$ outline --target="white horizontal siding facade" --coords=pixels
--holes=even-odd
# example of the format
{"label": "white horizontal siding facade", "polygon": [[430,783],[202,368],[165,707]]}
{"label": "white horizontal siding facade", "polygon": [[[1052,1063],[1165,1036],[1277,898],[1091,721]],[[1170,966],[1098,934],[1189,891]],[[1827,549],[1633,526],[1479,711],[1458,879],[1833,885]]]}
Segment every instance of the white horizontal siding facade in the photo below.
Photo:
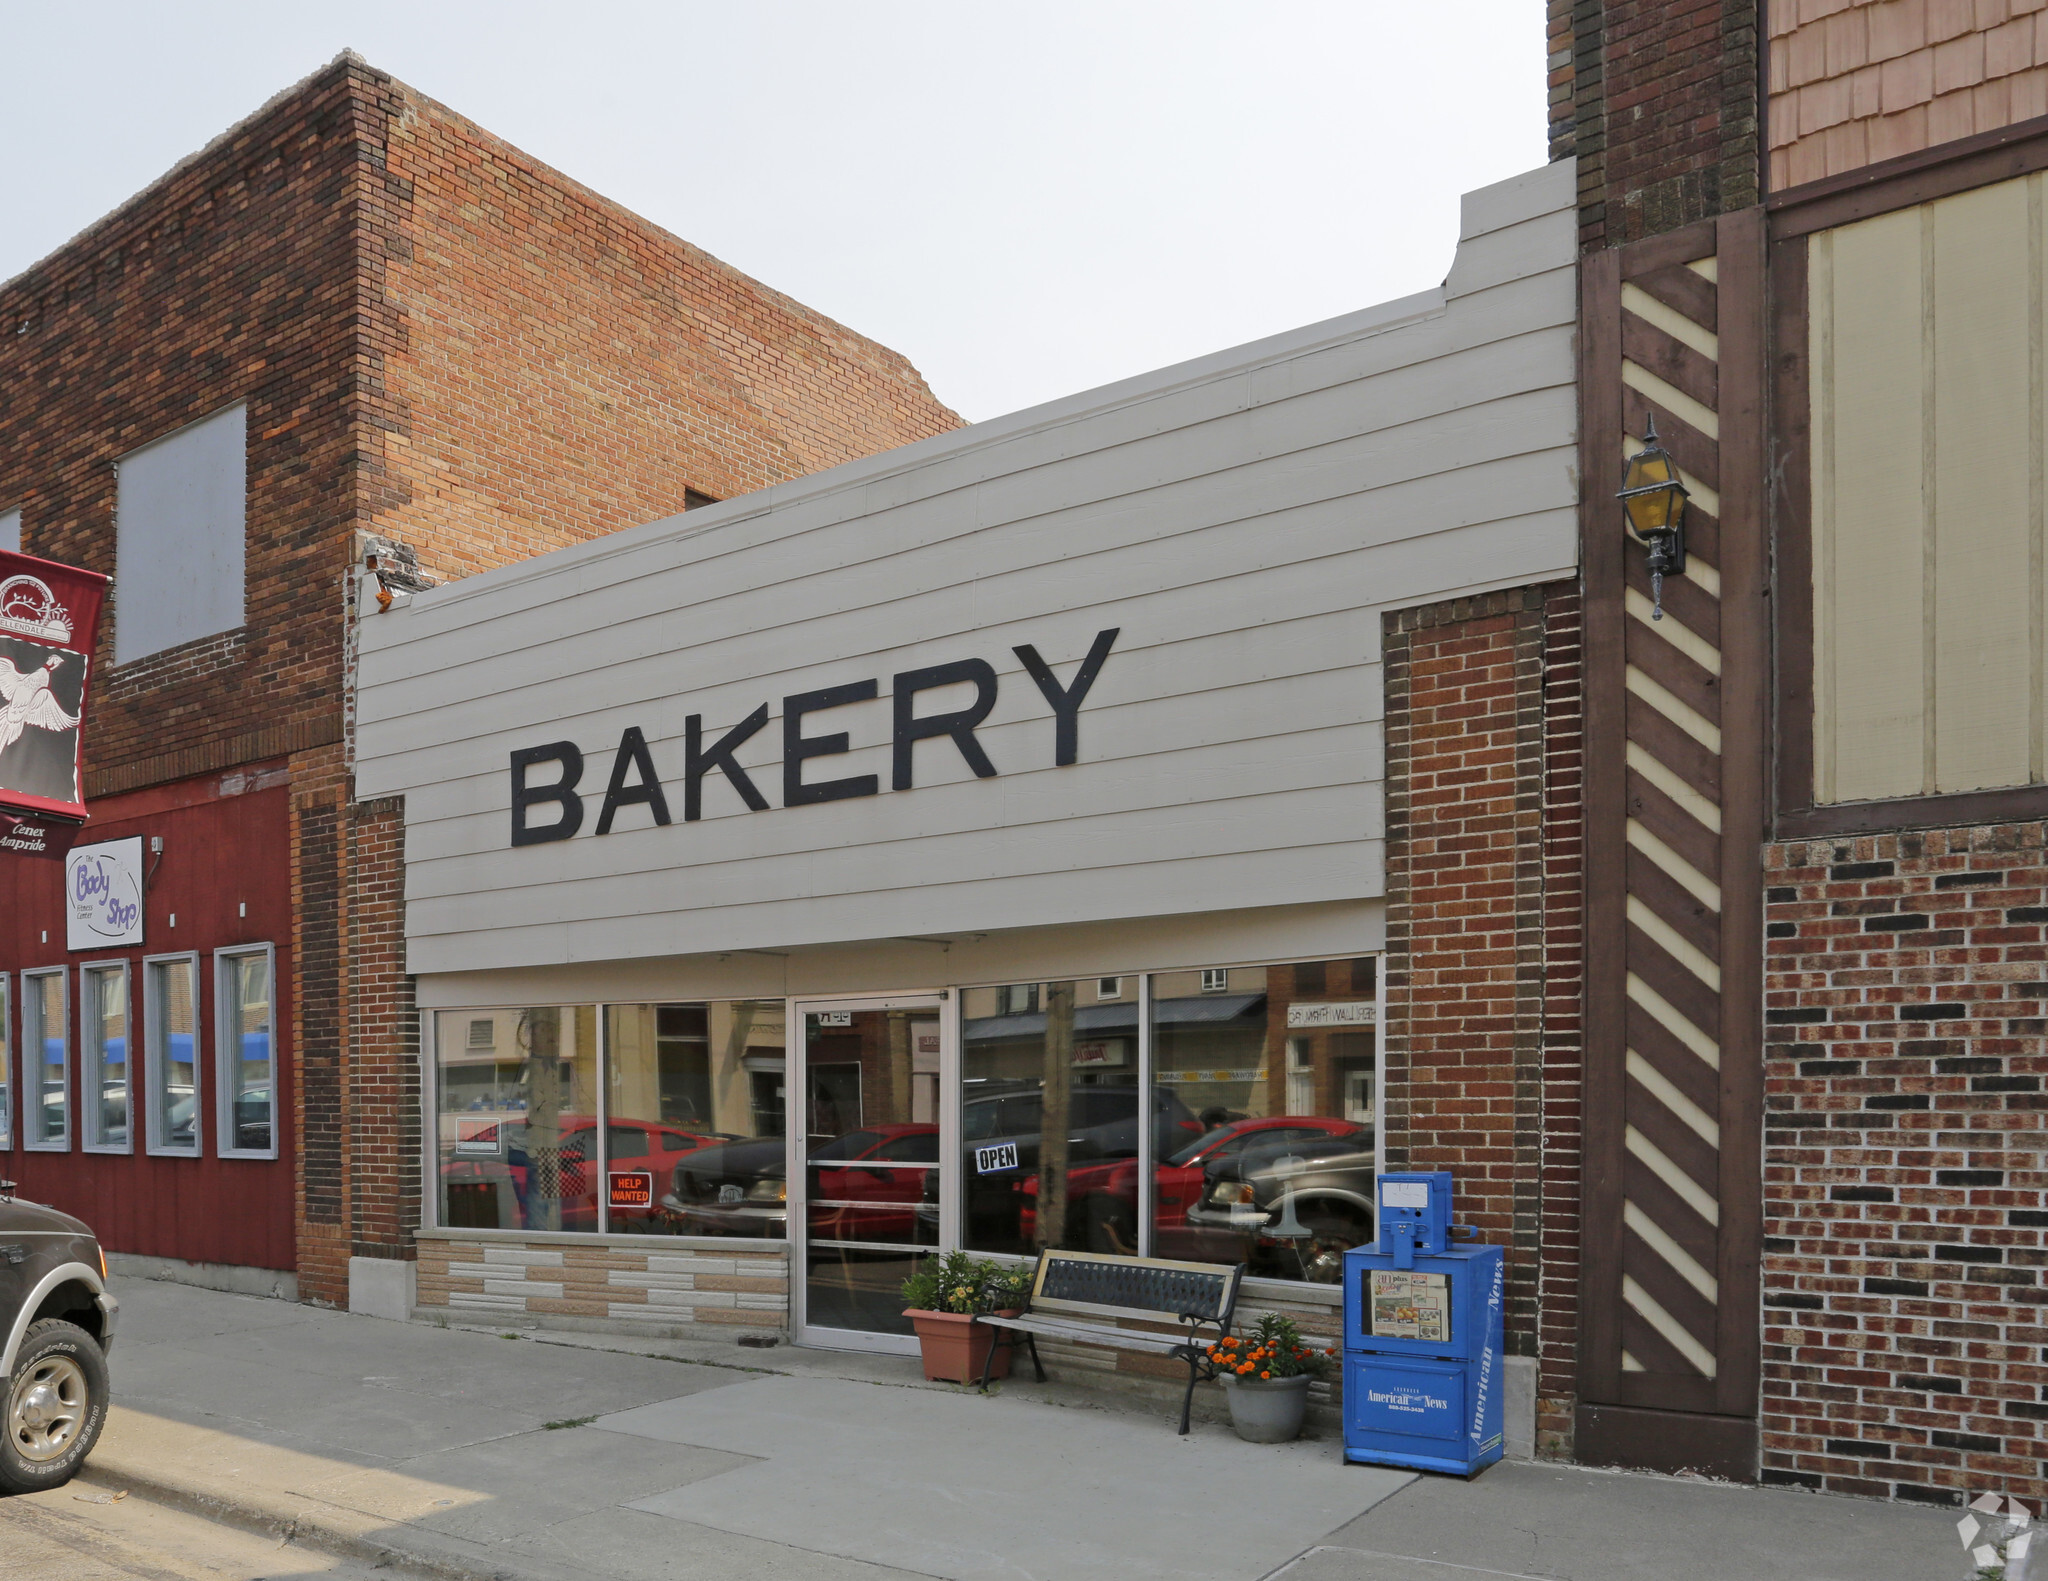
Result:
{"label": "white horizontal siding facade", "polygon": [[[1122,919],[1369,903],[1383,892],[1381,612],[1571,574],[1575,556],[1573,183],[1568,162],[1469,195],[1455,266],[1444,288],[1052,404],[435,590],[363,622],[358,671],[357,794],[406,797],[409,968],[419,974],[469,973],[1095,925]],[[998,699],[976,735],[998,774],[978,779],[950,740],[919,743],[914,789],[891,790],[891,676],[969,658],[995,668]],[[564,841],[511,847],[511,753],[565,739],[584,753],[582,832]],[[783,806],[783,697],[870,679],[878,698],[808,716],[805,734],[847,733],[851,751],[806,763],[807,781],[877,774],[880,794]],[[702,820],[684,822],[685,719],[699,714],[708,743],[765,703],[772,718],[738,753],[771,807],[749,812],[721,773],[705,777]],[[1064,684],[1105,629],[1120,633],[1079,713],[1078,762],[1056,767],[1054,714],[1012,649],[1033,645]],[[625,728],[641,729],[675,821],[656,827],[645,805],[624,806],[611,833],[593,831]],[[920,715],[967,705],[965,685],[919,695]]]}

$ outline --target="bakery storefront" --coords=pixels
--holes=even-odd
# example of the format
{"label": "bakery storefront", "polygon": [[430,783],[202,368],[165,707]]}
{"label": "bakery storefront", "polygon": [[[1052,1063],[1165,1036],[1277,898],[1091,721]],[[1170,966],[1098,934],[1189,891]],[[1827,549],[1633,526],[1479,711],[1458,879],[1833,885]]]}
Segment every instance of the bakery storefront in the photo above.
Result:
{"label": "bakery storefront", "polygon": [[1327,1330],[1340,1251],[1367,1239],[1379,1134],[1385,949],[1381,614],[1571,574],[1574,555],[1571,173],[1556,166],[1472,195],[1445,287],[420,594],[364,621],[358,679],[357,795],[405,798],[408,960],[421,1009],[423,1181],[417,1310],[910,1351],[898,1287],[920,1258],[945,1247],[1026,1257],[1051,1246],[1250,1264],[1249,1301],[1297,1309]]}

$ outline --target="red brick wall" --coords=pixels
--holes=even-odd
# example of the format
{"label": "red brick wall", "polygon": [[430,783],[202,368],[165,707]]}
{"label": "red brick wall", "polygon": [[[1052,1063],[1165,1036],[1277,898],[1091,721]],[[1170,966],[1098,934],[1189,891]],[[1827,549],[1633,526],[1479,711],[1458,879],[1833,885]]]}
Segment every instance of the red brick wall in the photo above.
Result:
{"label": "red brick wall", "polygon": [[412,544],[437,575],[458,576],[664,517],[684,508],[686,488],[722,500],[959,427],[906,359],[772,290],[542,165],[428,98],[365,68],[355,74],[378,119],[365,281],[379,324],[370,337],[374,439],[384,487],[374,495],[374,529]]}
{"label": "red brick wall", "polygon": [[1758,60],[1761,0],[1549,0],[1551,157],[1575,154],[1579,162],[1581,242],[1588,251],[1660,233],[1760,201]]}
{"label": "red brick wall", "polygon": [[[1544,1407],[1547,1448],[1568,1441],[1576,1243],[1571,1200],[1576,1196],[1580,890],[1577,869],[1579,784],[1578,599],[1571,584],[1452,601],[1385,616],[1388,951],[1387,1087],[1383,1106],[1389,1168],[1448,1168],[1456,1173],[1456,1216],[1509,1250],[1508,1350],[1543,1358],[1543,1390],[1566,1401]],[[1552,1300],[1564,1301],[1561,1328]]]}
{"label": "red brick wall", "polygon": [[2039,1504],[2048,1494],[2042,1459],[2048,1408],[2048,1239],[2044,1075],[2048,1075],[2048,826],[2037,823],[1785,844],[1767,848],[1767,1090],[1765,1182],[1764,1480],[1950,1505],[1991,1487]]}
{"label": "red brick wall", "polygon": [[1542,1105],[1543,1125],[1540,1201],[1540,1291],[1537,1447],[1540,1454],[1563,1458],[1572,1455],[1579,1327],[1578,1283],[1584,968],[1584,915],[1582,602],[1577,587],[1567,584],[1546,589],[1543,669],[1544,707],[1543,825],[1544,905]]}
{"label": "red brick wall", "polygon": [[336,542],[352,512],[355,427],[350,400],[355,223],[352,95],[347,79],[332,70],[238,130],[0,291],[0,500],[21,507],[25,550],[108,573],[115,571],[115,458],[238,400],[248,403],[248,624],[239,634],[203,638],[117,671],[109,667],[123,598],[148,595],[116,585],[98,654],[94,712],[86,740],[89,798],[209,771],[285,751],[280,732],[338,740],[339,620],[309,588],[339,572]]}

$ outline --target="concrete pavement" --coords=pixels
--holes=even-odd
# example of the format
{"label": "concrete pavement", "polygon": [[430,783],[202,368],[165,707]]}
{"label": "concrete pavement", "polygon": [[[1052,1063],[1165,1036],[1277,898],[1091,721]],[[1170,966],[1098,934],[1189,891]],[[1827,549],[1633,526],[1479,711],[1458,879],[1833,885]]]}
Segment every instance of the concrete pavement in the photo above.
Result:
{"label": "concrete pavement", "polygon": [[1173,1576],[1178,1581],[1483,1581],[1489,1577],[1576,1581],[1802,1577],[1809,1581],[1928,1581],[1956,1570],[1953,1518],[1936,1511],[1525,1463],[1500,1465],[1471,1483],[1342,1466],[1330,1440],[1251,1447],[1209,1422],[1182,1441],[1159,1409],[1063,1386],[1013,1382],[994,1398],[922,1381],[906,1359],[424,1327],[129,1279],[114,1366],[116,1408],[90,1470],[92,1480],[409,1573],[526,1581],[860,1578],[940,1576],[962,1581]]}
{"label": "concrete pavement", "polygon": [[106,1490],[82,1476],[60,1490],[0,1500],[0,1581],[370,1581],[392,1575],[293,1543]]}

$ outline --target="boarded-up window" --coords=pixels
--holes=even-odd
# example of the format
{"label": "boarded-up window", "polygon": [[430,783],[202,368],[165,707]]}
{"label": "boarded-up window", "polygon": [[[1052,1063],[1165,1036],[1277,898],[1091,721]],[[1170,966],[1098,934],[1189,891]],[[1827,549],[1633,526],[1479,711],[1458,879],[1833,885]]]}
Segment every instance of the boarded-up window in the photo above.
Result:
{"label": "boarded-up window", "polygon": [[2044,455],[2044,179],[2035,174],[1815,235],[1809,265],[1813,456],[1816,801],[1828,803],[2016,786],[2044,781],[2043,467]]}
{"label": "boarded-up window", "polygon": [[245,409],[237,404],[125,456],[118,461],[117,558],[113,597],[116,664],[125,663],[199,638],[235,629],[244,623],[246,452]]}

